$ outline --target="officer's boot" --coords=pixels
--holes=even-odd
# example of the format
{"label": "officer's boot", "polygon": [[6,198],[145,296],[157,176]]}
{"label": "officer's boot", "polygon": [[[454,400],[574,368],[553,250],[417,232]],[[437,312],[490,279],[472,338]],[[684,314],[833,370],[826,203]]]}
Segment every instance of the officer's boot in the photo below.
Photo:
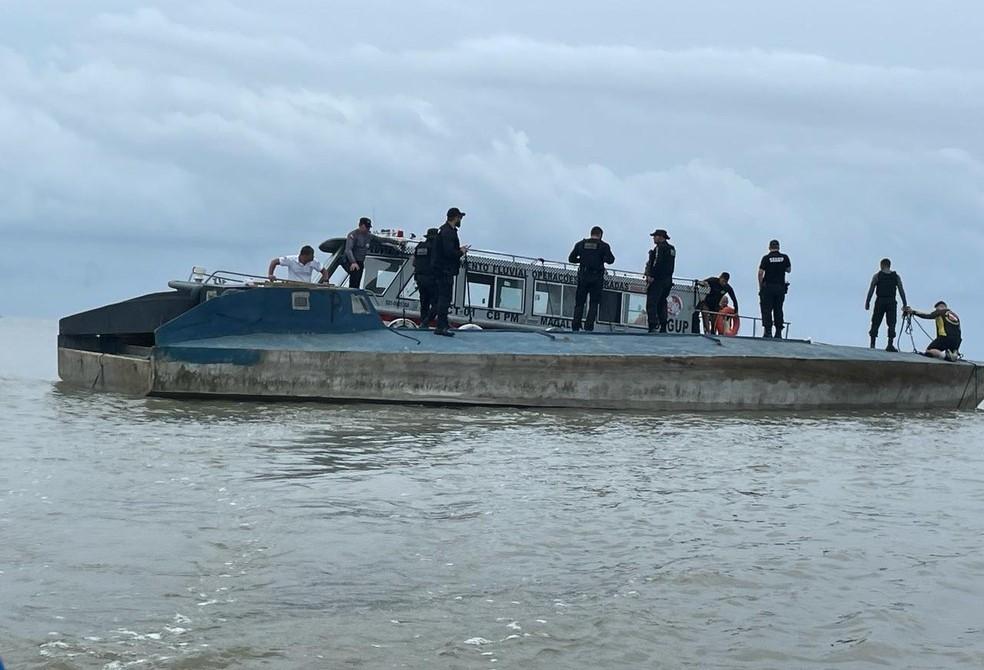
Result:
{"label": "officer's boot", "polygon": [[894,338],[889,338],[887,348],[886,346],[886,351],[889,352],[898,352],[898,351],[894,344]]}
{"label": "officer's boot", "polygon": [[876,336],[870,336],[870,349],[875,349],[876,347]]}

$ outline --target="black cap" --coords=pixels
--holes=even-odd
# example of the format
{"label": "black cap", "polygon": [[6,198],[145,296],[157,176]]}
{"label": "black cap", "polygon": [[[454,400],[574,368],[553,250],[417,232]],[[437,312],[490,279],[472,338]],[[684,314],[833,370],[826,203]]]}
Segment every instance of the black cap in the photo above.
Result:
{"label": "black cap", "polygon": [[429,238],[437,236],[440,232],[438,228],[429,228],[426,233],[425,238]]}
{"label": "black cap", "polygon": [[772,249],[778,249],[780,248],[780,244],[778,240],[774,239],[769,242],[769,248]]}
{"label": "black cap", "polygon": [[372,228],[372,222],[370,218],[366,217],[361,217],[359,221],[359,225],[364,225],[368,228]]}
{"label": "black cap", "polygon": [[659,235],[663,237],[668,240],[670,237],[665,229],[657,229],[651,233],[651,236],[655,236]]}
{"label": "black cap", "polygon": [[453,217],[461,216],[462,218],[466,214],[460,210],[460,209],[456,207],[451,207],[447,212],[447,218],[449,219]]}

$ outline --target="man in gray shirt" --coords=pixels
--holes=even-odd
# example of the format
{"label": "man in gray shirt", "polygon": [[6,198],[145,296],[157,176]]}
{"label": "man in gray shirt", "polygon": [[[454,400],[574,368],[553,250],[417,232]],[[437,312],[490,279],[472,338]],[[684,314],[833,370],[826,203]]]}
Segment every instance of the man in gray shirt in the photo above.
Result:
{"label": "man in gray shirt", "polygon": [[358,227],[347,235],[345,246],[345,267],[349,274],[349,288],[360,288],[361,282],[365,267],[365,259],[369,249],[370,243],[374,236],[370,232],[372,225],[371,219],[362,216],[359,221]]}

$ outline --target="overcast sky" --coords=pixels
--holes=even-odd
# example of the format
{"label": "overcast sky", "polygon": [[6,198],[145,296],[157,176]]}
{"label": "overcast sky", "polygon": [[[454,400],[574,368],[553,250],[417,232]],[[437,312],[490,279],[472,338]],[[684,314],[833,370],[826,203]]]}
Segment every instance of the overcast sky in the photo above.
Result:
{"label": "overcast sky", "polygon": [[364,214],[378,223],[420,232],[440,222],[451,204],[469,212],[460,236],[477,247],[559,259],[595,223],[604,227],[620,268],[640,270],[653,227],[667,227],[678,250],[678,275],[695,277],[731,271],[745,312],[757,312],[754,271],[770,237],[779,237],[795,265],[786,311],[795,335],[842,343],[866,344],[865,290],[881,256],[892,257],[917,308],[945,297],[964,320],[965,353],[984,359],[984,325],[977,288],[984,254],[984,4],[978,2],[827,0],[823,2],[696,0],[690,2],[344,1],[260,0],[175,2],[0,1],[0,229],[4,242],[0,315],[56,316],[156,289],[195,265],[262,273],[269,258],[345,233]]}

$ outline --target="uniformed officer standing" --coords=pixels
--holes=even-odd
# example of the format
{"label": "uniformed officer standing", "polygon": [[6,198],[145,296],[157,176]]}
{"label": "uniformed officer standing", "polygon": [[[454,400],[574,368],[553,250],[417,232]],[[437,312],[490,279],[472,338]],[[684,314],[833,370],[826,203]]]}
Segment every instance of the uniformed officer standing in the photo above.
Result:
{"label": "uniformed officer standing", "polygon": [[788,255],[780,252],[780,244],[778,240],[771,240],[769,244],[769,253],[762,257],[758,272],[759,289],[761,312],[764,332],[763,338],[773,338],[773,324],[775,331],[774,337],[781,338],[784,325],[783,305],[788,288],[785,275],[791,271],[791,263]]}
{"label": "uniformed officer standing", "polygon": [[581,330],[582,320],[586,300],[590,295],[590,303],[584,327],[585,331],[593,331],[594,325],[599,309],[603,287],[605,264],[610,264],[615,262],[610,246],[602,240],[603,229],[595,225],[590,232],[590,237],[577,242],[569,256],[569,262],[579,264],[578,279],[572,329],[576,332]]}
{"label": "uniformed officer standing", "polygon": [[365,261],[373,235],[370,232],[372,225],[371,219],[362,216],[359,221],[358,227],[349,233],[346,238],[345,250],[346,268],[349,273],[349,288],[360,288],[365,265]]}
{"label": "uniformed officer standing", "polygon": [[436,315],[437,321],[435,335],[454,336],[449,330],[448,313],[451,304],[454,279],[460,270],[461,258],[471,247],[461,245],[458,236],[458,230],[465,214],[456,207],[448,209],[446,221],[440,228],[434,244],[435,254],[434,260],[436,289]]}
{"label": "uniformed officer standing", "polygon": [[650,333],[658,331],[662,333],[667,332],[668,317],[666,301],[671,291],[675,266],[675,247],[667,242],[670,238],[666,230],[658,229],[651,233],[655,246],[650,251],[645,270],[645,275],[647,283],[647,313],[648,329]]}
{"label": "uniformed officer standing", "polygon": [[429,228],[424,240],[420,241],[414,250],[413,266],[414,274],[420,306],[420,327],[427,327],[435,315],[436,299],[436,284],[434,263],[435,253],[434,247],[439,232],[437,228]]}
{"label": "uniformed officer standing", "polygon": [[894,344],[898,312],[896,297],[897,292],[901,297],[904,311],[908,306],[901,277],[891,269],[891,259],[885,258],[880,261],[880,270],[872,277],[865,303],[865,309],[870,311],[872,295],[876,296],[870,331],[870,348],[874,349],[879,329],[883,318],[886,318],[888,331],[888,343],[886,351],[893,352],[898,351]]}

